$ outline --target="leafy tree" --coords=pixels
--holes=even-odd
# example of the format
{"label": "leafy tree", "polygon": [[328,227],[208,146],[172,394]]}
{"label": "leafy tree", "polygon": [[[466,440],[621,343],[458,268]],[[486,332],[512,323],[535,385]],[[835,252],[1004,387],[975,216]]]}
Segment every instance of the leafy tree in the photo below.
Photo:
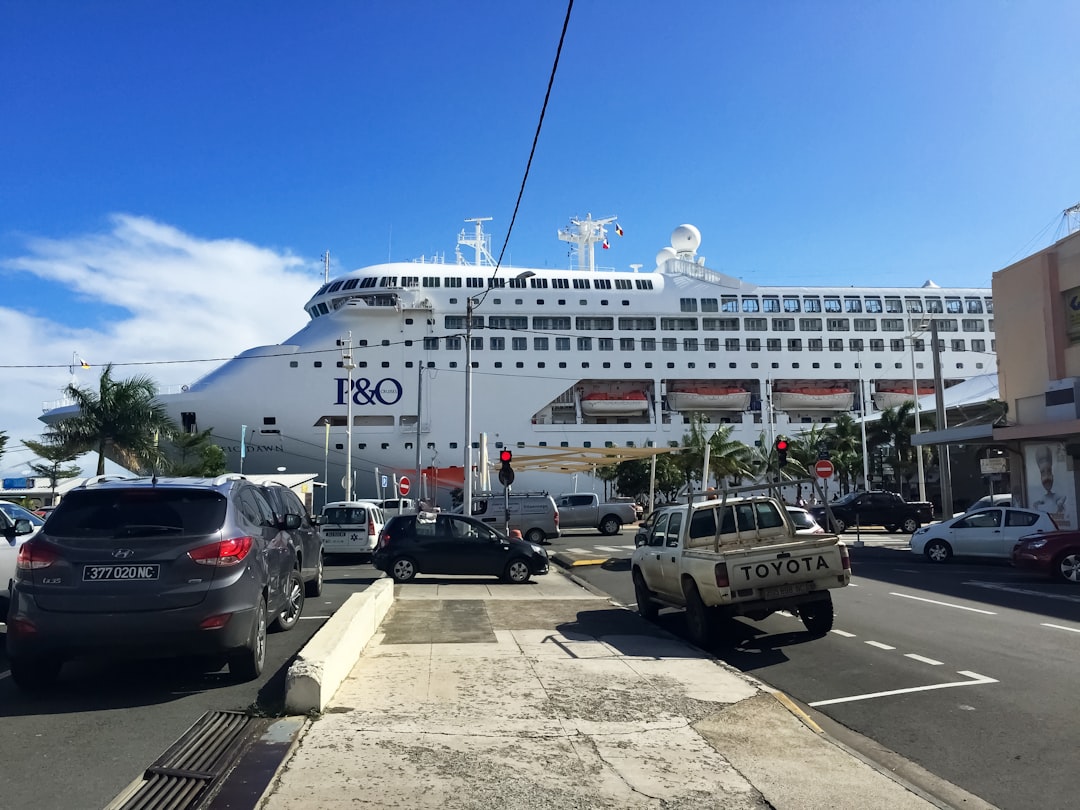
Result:
{"label": "leafy tree", "polygon": [[608,464],[594,469],[594,476],[598,479],[604,482],[604,492],[605,498],[609,498],[612,494],[611,487],[612,483],[617,482],[618,476],[618,464]]}
{"label": "leafy tree", "polygon": [[98,454],[97,475],[104,475],[106,457],[129,470],[144,471],[160,466],[164,458],[159,445],[159,437],[169,438],[177,429],[160,404],[155,401],[157,390],[156,383],[149,377],[140,375],[124,380],[115,380],[112,375],[113,367],[110,363],[102,370],[97,389],[69,384],[63,392],[78,406],[78,413],[51,426],[45,436],[47,442],[70,447],[80,453],[94,451]]}
{"label": "leafy tree", "polygon": [[77,465],[71,464],[80,454],[69,447],[52,443],[43,443],[25,439],[22,443],[38,457],[48,462],[47,464],[39,462],[30,462],[29,467],[36,476],[44,477],[49,479],[52,495],[50,503],[56,503],[56,489],[59,481],[66,478],[71,478],[80,475],[81,471]]}
{"label": "leafy tree", "polygon": [[840,485],[845,493],[851,490],[853,482],[857,481],[862,469],[862,452],[861,425],[848,413],[841,413],[826,429],[831,449],[831,459],[837,472]]}
{"label": "leafy tree", "polygon": [[9,437],[5,431],[0,431],[0,457],[1,459],[5,451],[7,442]]}
{"label": "leafy tree", "polygon": [[205,476],[212,477],[226,472],[226,458],[223,450],[210,441],[213,428],[196,433],[176,432],[171,436],[168,453],[171,459],[168,468],[171,473],[180,476]]}

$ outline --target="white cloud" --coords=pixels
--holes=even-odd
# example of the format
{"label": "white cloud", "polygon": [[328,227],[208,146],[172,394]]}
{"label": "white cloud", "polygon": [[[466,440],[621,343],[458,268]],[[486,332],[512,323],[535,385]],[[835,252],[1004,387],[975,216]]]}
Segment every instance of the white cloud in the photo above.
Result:
{"label": "white cloud", "polygon": [[321,281],[299,258],[237,240],[205,240],[143,217],[116,214],[107,233],[78,235],[69,239],[28,239],[24,255],[0,260],[8,275],[31,285],[52,282],[47,288],[68,291],[42,302],[42,315],[28,315],[0,303],[0,330],[4,352],[0,356],[0,426],[10,437],[0,469],[12,468],[29,460],[19,440],[39,438],[45,426],[38,419],[44,402],[56,401],[72,378],[68,369],[75,351],[93,367],[75,372],[78,385],[94,385],[102,365],[113,361],[118,378],[142,373],[156,379],[163,390],[193,381],[221,363],[166,362],[230,357],[250,347],[281,342],[304,325],[307,319],[302,307]]}

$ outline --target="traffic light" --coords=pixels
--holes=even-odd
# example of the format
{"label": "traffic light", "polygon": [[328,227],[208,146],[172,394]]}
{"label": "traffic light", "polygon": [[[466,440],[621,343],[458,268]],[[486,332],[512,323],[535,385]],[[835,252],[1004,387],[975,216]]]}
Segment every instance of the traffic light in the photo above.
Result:
{"label": "traffic light", "polygon": [[787,452],[789,448],[789,444],[787,440],[783,438],[778,438],[775,443],[775,448],[777,453],[778,467],[784,467],[787,463]]}
{"label": "traffic light", "polygon": [[499,472],[499,481],[504,487],[508,487],[514,482],[515,474],[511,466],[512,456],[512,451],[505,449],[501,449],[500,456],[501,468]]}

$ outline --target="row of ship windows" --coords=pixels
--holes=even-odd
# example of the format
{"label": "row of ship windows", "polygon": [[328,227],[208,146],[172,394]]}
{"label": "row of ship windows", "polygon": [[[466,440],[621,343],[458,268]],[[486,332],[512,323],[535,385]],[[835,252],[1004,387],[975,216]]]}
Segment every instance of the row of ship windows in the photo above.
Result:
{"label": "row of ship windows", "polygon": [[[993,303],[990,297],[964,296],[934,296],[822,295],[805,294],[797,295],[724,295],[718,298],[680,298],[681,312],[716,312],[816,312],[942,314],[974,314],[993,313]],[[558,278],[539,278],[467,277],[464,286],[478,289],[523,288],[542,289],[556,289],[629,289],[650,290],[654,287],[650,279]],[[335,281],[324,285],[316,294],[380,287],[389,289],[436,288],[442,287],[458,288],[463,286],[461,277],[421,276],[401,276],[388,276],[357,278]]]}
{"label": "row of ship windows", "polygon": [[[904,319],[838,318],[719,318],[696,318],[660,317],[660,331],[738,331],[816,332],[827,331],[849,331],[872,332],[880,330],[894,332],[913,331],[927,331],[928,325],[915,320],[905,323]],[[622,331],[657,331],[657,317],[590,317],[536,316],[532,318],[533,331],[613,331],[617,328]],[[965,318],[960,320],[945,318],[934,320],[940,332],[994,332],[994,319]],[[529,319],[523,316],[479,316],[473,316],[473,328],[524,330],[529,329]],[[466,330],[465,316],[444,316],[445,329]]]}

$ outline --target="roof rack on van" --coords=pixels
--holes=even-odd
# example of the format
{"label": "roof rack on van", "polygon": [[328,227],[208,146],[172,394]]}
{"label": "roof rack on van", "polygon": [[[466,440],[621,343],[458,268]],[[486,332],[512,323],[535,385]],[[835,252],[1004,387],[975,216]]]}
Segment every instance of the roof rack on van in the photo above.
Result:
{"label": "roof rack on van", "polygon": [[246,480],[242,474],[229,472],[218,476],[213,481],[213,486],[218,486],[230,480]]}

